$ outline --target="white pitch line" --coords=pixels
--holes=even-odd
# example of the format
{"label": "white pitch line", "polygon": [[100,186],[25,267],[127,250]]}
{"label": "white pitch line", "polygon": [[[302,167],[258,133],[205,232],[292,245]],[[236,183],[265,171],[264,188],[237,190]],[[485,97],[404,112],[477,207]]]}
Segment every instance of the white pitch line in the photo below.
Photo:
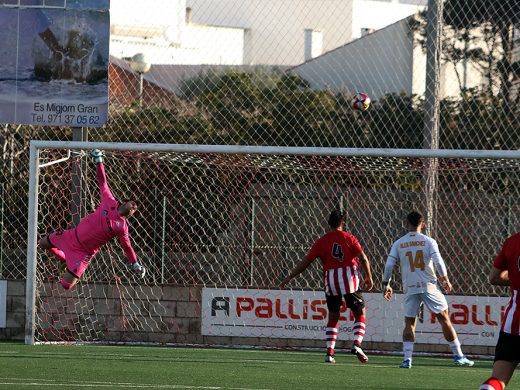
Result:
{"label": "white pitch line", "polygon": [[31,386],[43,386],[50,387],[48,386],[67,387],[69,388],[74,387],[100,387],[123,388],[135,388],[139,389],[143,388],[146,389],[150,388],[155,389],[189,389],[212,390],[269,390],[271,389],[231,387],[215,386],[200,386],[184,385],[170,384],[166,385],[156,384],[145,384],[106,382],[70,382],[64,383],[48,380],[31,379],[27,382],[21,379],[15,378],[0,378],[0,386],[16,385]]}

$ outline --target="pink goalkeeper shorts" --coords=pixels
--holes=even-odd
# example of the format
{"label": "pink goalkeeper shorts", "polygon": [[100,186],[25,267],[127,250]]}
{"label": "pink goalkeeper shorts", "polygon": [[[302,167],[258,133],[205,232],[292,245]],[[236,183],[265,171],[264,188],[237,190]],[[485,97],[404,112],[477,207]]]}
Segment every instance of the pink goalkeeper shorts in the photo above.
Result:
{"label": "pink goalkeeper shorts", "polygon": [[64,252],[66,260],[66,264],[69,271],[79,278],[80,278],[85,271],[95,253],[86,251],[77,240],[75,235],[75,231],[72,229],[63,231],[51,233],[48,237],[49,240],[52,245]]}

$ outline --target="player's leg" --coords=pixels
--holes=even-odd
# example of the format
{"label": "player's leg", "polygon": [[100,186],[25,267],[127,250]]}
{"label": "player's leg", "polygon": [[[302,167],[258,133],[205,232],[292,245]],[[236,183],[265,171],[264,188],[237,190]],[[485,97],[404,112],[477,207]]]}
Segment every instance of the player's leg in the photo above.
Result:
{"label": "player's leg", "polygon": [[349,293],[344,296],[347,306],[347,307],[351,309],[354,316],[354,323],[352,331],[353,333],[353,344],[351,349],[351,353],[357,356],[358,360],[363,363],[368,363],[368,358],[362,349],[361,346],[365,333],[366,325],[366,319],[365,302],[361,292],[359,290],[355,293]]}
{"label": "player's leg", "polygon": [[403,346],[403,361],[400,365],[400,368],[412,368],[413,352],[415,339],[416,317],[420,309],[422,300],[420,294],[406,294],[404,300],[404,326],[402,334]]}
{"label": "player's leg", "polygon": [[340,310],[342,303],[342,296],[332,296],[326,295],[327,306],[329,314],[326,329],[326,344],[327,350],[325,358],[325,362],[330,363],[335,363],[334,352],[335,346],[337,338],[338,331],[338,327],[340,315]]}
{"label": "player's leg", "polygon": [[444,337],[447,340],[454,357],[454,361],[455,365],[469,367],[474,365],[474,362],[465,357],[462,351],[460,342],[458,339],[457,334],[449,318],[448,305],[445,296],[438,290],[433,290],[423,294],[423,300],[428,309],[436,316],[441,326]]}
{"label": "player's leg", "polygon": [[520,361],[520,336],[516,335],[512,335],[504,332],[500,332],[497,344],[495,350],[495,360],[491,377],[481,385],[480,390],[502,390],[509,382],[514,372]]}
{"label": "player's leg", "polygon": [[79,279],[76,275],[72,274],[67,268],[66,272],[63,273],[61,277],[60,282],[62,286],[65,290],[69,290],[76,284]]}
{"label": "player's leg", "polygon": [[416,317],[409,317],[405,316],[404,321],[404,326],[402,335],[403,345],[402,344],[403,352],[403,362],[400,364],[400,368],[405,368],[407,369],[412,368],[412,364],[414,345],[415,339]]}
{"label": "player's leg", "polygon": [[481,385],[478,390],[503,390],[505,387],[504,383],[497,378],[493,377],[491,377],[483,383]]}
{"label": "player's leg", "polygon": [[496,360],[493,366],[492,376],[489,378],[480,386],[479,390],[503,390],[507,384],[510,380],[518,363],[518,361],[515,362],[502,360]]}
{"label": "player's leg", "polygon": [[456,332],[449,318],[449,314],[447,309],[435,314],[441,326],[445,339],[447,340],[454,357],[454,361],[456,365],[465,366],[472,366],[474,363],[465,357],[462,351],[461,344],[459,340]]}
{"label": "player's leg", "polygon": [[89,264],[93,256],[93,254],[88,253],[81,250],[72,250],[67,252],[67,258],[66,262],[67,266],[66,272],[63,273],[60,281],[64,289],[68,290],[72,288],[79,280],[85,271]]}
{"label": "player's leg", "polygon": [[57,257],[63,262],[66,258],[65,257],[65,253],[54,246],[51,242],[49,238],[49,236],[43,236],[38,242],[38,246],[41,248],[49,251]]}

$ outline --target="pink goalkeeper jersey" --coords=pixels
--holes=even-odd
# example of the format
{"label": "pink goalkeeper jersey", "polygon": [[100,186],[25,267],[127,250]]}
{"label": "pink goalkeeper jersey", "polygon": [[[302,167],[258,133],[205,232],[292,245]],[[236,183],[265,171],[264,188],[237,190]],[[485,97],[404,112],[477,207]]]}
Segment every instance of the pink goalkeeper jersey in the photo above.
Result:
{"label": "pink goalkeeper jersey", "polygon": [[131,245],[126,218],[121,217],[118,212],[118,203],[113,196],[107,184],[104,167],[103,163],[97,163],[96,168],[97,178],[100,190],[101,202],[94,212],[90,214],[82,220],[74,230],[76,238],[83,248],[93,254],[97,253],[102,246],[115,237],[119,238],[120,243],[129,262],[133,263],[137,262],[137,258]]}

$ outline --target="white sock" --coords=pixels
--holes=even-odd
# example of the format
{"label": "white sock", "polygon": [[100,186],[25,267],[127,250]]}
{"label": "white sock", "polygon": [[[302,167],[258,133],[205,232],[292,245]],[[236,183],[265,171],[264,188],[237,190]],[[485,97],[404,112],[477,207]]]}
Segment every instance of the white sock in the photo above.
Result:
{"label": "white sock", "polygon": [[411,361],[412,357],[414,345],[414,342],[404,341],[403,342],[403,346],[404,360],[410,359]]}
{"label": "white sock", "polygon": [[449,346],[454,356],[458,357],[463,356],[463,354],[461,348],[461,344],[457,337],[451,342],[449,342]]}

